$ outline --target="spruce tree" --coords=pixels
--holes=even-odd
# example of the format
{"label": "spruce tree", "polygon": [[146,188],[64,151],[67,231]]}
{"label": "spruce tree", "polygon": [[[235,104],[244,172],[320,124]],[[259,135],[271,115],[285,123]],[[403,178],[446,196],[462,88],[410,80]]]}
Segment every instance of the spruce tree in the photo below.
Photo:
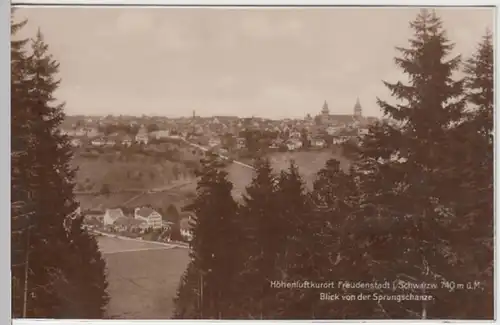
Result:
{"label": "spruce tree", "polygon": [[177,219],[171,226],[170,231],[169,229],[170,236],[170,240],[175,241],[182,241],[183,239],[183,237],[181,233],[180,224],[180,219]]}
{"label": "spruce tree", "polygon": [[[232,303],[237,294],[237,288],[231,284],[237,276],[240,270],[241,256],[239,251],[241,238],[238,222],[238,206],[231,195],[232,185],[227,179],[227,173],[216,169],[211,162],[205,162],[197,188],[198,194],[193,203],[185,208],[195,213],[192,221],[193,231],[193,238],[190,243],[193,272],[198,278],[187,276],[185,286],[198,287],[201,295],[198,318],[209,319],[216,319],[231,318],[231,309]],[[180,288],[180,293],[185,289]],[[191,282],[196,281],[196,285]]]}
{"label": "spruce tree", "polygon": [[443,164],[447,167],[442,171],[443,183],[454,190],[446,192],[445,188],[441,196],[446,202],[450,212],[456,215],[456,222],[450,225],[454,235],[454,244],[458,253],[451,255],[457,262],[455,267],[457,276],[455,281],[464,283],[478,281],[482,287],[471,291],[458,291],[447,301],[448,309],[456,311],[453,315],[458,318],[481,319],[493,319],[493,192],[493,136],[492,132],[493,122],[493,50],[491,33],[487,32],[476,53],[465,64],[467,95],[469,109],[467,118],[449,134],[450,145],[445,151],[448,159]]}
{"label": "spruce tree", "polygon": [[[356,180],[358,176],[353,168],[348,174],[340,168],[340,162],[334,159],[326,161],[325,167],[318,172],[311,195],[311,199],[314,205],[311,225],[314,236],[314,263],[318,281],[359,281],[371,282],[375,279],[370,276],[369,267],[363,257],[365,252],[363,247],[353,235],[362,231],[364,226],[363,221],[356,217],[359,206],[360,195]],[[331,302],[319,301],[314,305],[315,318],[324,319],[353,319],[378,317],[373,301],[340,301],[336,303],[336,308],[331,308]],[[349,291],[338,288],[329,288],[323,292],[349,294]]]}
{"label": "spruce tree", "polygon": [[27,39],[16,39],[17,33],[28,21],[16,23],[11,15],[11,132],[12,136],[11,141],[11,242],[12,306],[12,316],[17,317],[25,316],[24,306],[27,298],[26,281],[29,269],[28,259],[30,250],[29,233],[32,227],[33,217],[33,207],[30,200],[30,190],[26,185],[30,178],[30,167],[32,163],[32,157],[30,153],[33,141],[29,112],[27,109],[20,109],[26,107],[24,103],[27,91],[26,80],[26,54],[24,47],[28,41]]}
{"label": "spruce tree", "polygon": [[[279,220],[281,224],[281,231],[274,235],[281,249],[277,251],[275,267],[279,272],[278,280],[289,282],[298,281],[309,281],[318,279],[318,270],[315,261],[316,254],[315,231],[318,230],[311,221],[312,207],[311,202],[298,168],[294,161],[291,161],[288,169],[281,172],[278,181],[277,199]],[[318,293],[310,289],[284,289],[276,295],[276,303],[277,309],[274,318],[289,319],[308,319],[315,318],[314,305],[318,300]]]}
{"label": "spruce tree", "polygon": [[106,265],[104,260],[101,255],[96,239],[83,228],[83,217],[78,215],[68,225],[68,230],[69,244],[64,252],[65,255],[64,264],[65,262],[63,278],[65,281],[59,290],[63,297],[62,318],[93,319],[98,319],[105,318],[107,305],[109,301],[109,297],[106,293],[108,285],[106,277]]}
{"label": "spruce tree", "polygon": [[178,221],[178,220],[180,216],[178,211],[175,205],[171,204],[170,204],[165,211],[164,220],[170,221],[174,221],[172,222]]}
{"label": "spruce tree", "polygon": [[[13,148],[18,148],[25,153],[19,156],[13,155],[12,161],[14,177],[12,186],[14,190],[13,203],[21,201],[24,192],[28,194],[31,216],[28,229],[24,234],[25,242],[30,244],[24,246],[25,254],[24,264],[27,268],[23,278],[23,299],[18,299],[17,292],[14,297],[13,306],[14,315],[28,317],[75,318],[101,318],[107,301],[106,286],[103,262],[94,238],[85,235],[70,225],[74,222],[81,222],[73,193],[74,170],[69,166],[72,155],[68,140],[57,128],[64,118],[63,105],[55,104],[56,100],[53,95],[59,84],[55,77],[58,71],[59,65],[48,52],[48,48],[40,31],[35,38],[31,42],[31,55],[23,55],[22,48],[23,43],[15,43],[12,65],[13,83],[12,105],[13,135]],[[13,221],[13,246],[17,246],[17,226]],[[70,257],[76,255],[82,258],[77,265]],[[16,127],[21,123],[20,116],[27,127]],[[98,282],[88,283],[89,278]],[[14,30],[21,26],[14,24]],[[18,178],[23,181],[18,183]]]}
{"label": "spruce tree", "polygon": [[[398,82],[394,84],[384,82],[399,104],[393,105],[381,100],[377,100],[386,115],[397,124],[382,123],[372,129],[369,135],[364,138],[359,166],[363,174],[361,186],[364,195],[361,201],[359,218],[364,218],[365,230],[356,233],[357,241],[367,243],[366,253],[373,277],[377,279],[399,279],[403,281],[434,283],[454,279],[454,261],[448,257],[454,251],[453,242],[448,228],[453,218],[444,212],[443,203],[440,199],[443,187],[441,173],[444,148],[448,147],[447,135],[464,117],[465,100],[463,94],[463,80],[453,80],[452,75],[459,68],[460,56],[447,59],[454,47],[447,39],[440,19],[434,12],[423,9],[410,25],[414,32],[409,48],[396,48],[403,55],[395,59],[395,63],[408,77],[409,83]],[[380,305],[380,311],[388,318],[416,318],[439,317],[445,307],[443,302],[454,295],[447,290],[419,291],[414,293],[433,294],[436,298],[431,304],[419,302],[385,303]]]}
{"label": "spruce tree", "polygon": [[173,319],[198,319],[202,318],[201,307],[203,303],[202,277],[196,266],[194,260],[191,260],[186,270],[182,276],[181,279],[174,302],[174,312]]}
{"label": "spruce tree", "polygon": [[240,276],[241,284],[245,289],[241,290],[243,294],[239,299],[240,305],[243,309],[248,317],[259,319],[268,318],[272,308],[268,299],[272,300],[275,292],[270,285],[271,281],[277,280],[275,265],[275,259],[281,247],[277,240],[283,230],[279,214],[277,210],[276,194],[277,188],[276,179],[268,159],[260,159],[256,161],[256,171],[251,183],[246,189],[246,193],[243,198],[244,202],[241,208],[242,219],[245,226],[244,251],[248,258],[245,264],[245,269]]}
{"label": "spruce tree", "polygon": [[493,96],[494,86],[493,46],[492,33],[488,30],[484,36],[482,42],[480,43],[476,53],[472,57],[467,60],[465,67],[465,72],[467,73],[466,84],[468,91],[468,101],[473,106],[472,111],[474,119],[478,127],[487,138],[492,137],[493,123]]}

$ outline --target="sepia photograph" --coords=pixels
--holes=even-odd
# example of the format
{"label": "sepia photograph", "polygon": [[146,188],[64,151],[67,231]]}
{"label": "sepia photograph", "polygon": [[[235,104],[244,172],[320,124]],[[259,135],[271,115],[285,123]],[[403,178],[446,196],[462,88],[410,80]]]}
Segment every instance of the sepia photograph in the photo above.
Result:
{"label": "sepia photograph", "polygon": [[10,18],[11,188],[11,316],[15,319],[101,319],[150,320],[154,319],[265,320],[494,320],[494,51],[496,7],[337,6],[98,6],[12,5]]}

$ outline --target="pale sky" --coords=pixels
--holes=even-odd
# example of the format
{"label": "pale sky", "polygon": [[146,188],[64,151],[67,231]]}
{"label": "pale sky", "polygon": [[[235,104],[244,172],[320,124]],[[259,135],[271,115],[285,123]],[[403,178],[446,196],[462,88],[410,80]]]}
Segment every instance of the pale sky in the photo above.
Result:
{"label": "pale sky", "polygon": [[[400,72],[394,64],[395,46],[407,46],[412,32],[408,25],[418,12],[417,8],[242,8],[235,9],[223,8],[55,8],[31,7],[17,10],[17,18],[28,18],[29,22],[22,35],[33,35],[40,26],[51,52],[60,63],[61,86],[57,94],[58,98],[65,101],[67,114],[101,114],[188,116],[194,111],[201,116],[220,115],[257,116],[273,118],[315,116],[320,110],[323,103],[327,99],[332,114],[350,114],[358,96],[366,116],[381,116],[380,110],[375,102],[376,97],[388,98],[388,92],[381,80],[393,82],[400,80]],[[494,29],[494,8],[443,8],[436,11],[442,18],[450,40],[456,43],[454,54],[471,55],[488,27]]]}

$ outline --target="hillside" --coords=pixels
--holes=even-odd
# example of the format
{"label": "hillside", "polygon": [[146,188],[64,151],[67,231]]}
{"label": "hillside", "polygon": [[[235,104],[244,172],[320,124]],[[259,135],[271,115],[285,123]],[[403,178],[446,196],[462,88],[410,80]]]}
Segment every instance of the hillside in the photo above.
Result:
{"label": "hillside", "polygon": [[194,178],[194,171],[198,164],[199,157],[195,155],[190,151],[170,146],[158,146],[146,149],[140,148],[112,148],[82,149],[76,150],[73,161],[73,166],[78,168],[76,176],[76,192],[100,192],[105,184],[111,192],[126,190],[143,190],[171,185],[179,181],[183,181]]}
{"label": "hillside", "polygon": [[[84,157],[77,158],[74,162],[79,168],[77,176],[78,184],[93,184],[92,189],[98,192],[102,184],[109,184],[112,192],[127,189],[136,190],[128,192],[111,193],[107,195],[85,194],[76,194],[83,209],[103,209],[117,207],[123,207],[132,208],[144,205],[150,205],[158,209],[163,209],[172,204],[180,209],[192,199],[196,190],[196,180],[191,167],[186,167],[185,162],[172,162],[167,160],[159,161],[155,158],[138,154],[128,160],[110,159],[108,154],[92,160]],[[349,165],[348,160],[341,156],[327,151],[295,152],[275,153],[268,155],[276,172],[288,167],[291,160],[295,160],[308,187],[312,187],[312,183],[318,170],[323,167],[328,159],[335,158],[341,161],[341,165],[346,169]],[[240,199],[253,176],[253,170],[237,164],[231,164],[225,168],[230,180],[234,185],[233,192],[236,199]],[[151,193],[139,192],[154,188],[166,188],[171,187],[163,192]],[[181,174],[177,179],[173,178],[175,167],[179,170],[184,170],[185,175]]]}

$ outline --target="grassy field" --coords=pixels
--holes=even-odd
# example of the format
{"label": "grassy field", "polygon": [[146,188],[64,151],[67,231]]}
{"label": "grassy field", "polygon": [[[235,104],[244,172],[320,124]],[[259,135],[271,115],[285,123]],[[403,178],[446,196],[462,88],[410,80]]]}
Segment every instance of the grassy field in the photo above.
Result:
{"label": "grassy field", "polygon": [[172,183],[178,180],[188,179],[194,177],[194,167],[198,158],[192,156],[186,157],[180,155],[185,151],[176,150],[177,158],[173,159],[169,154],[161,151],[159,147],[154,151],[141,153],[115,150],[116,149],[99,149],[99,152],[90,152],[84,151],[76,152],[72,162],[73,166],[78,168],[76,176],[77,191],[100,191],[104,183],[107,184],[112,191],[117,191],[125,189],[147,189],[164,186]]}
{"label": "grassy field", "polygon": [[[173,312],[173,302],[180,279],[189,262],[188,249],[178,248],[156,249],[161,247],[158,245],[105,237],[99,237],[99,245],[106,261],[109,285],[108,292],[111,297],[107,313],[109,318],[132,319],[167,319],[171,317]],[[128,251],[134,249],[144,249],[146,248],[154,248],[150,250]],[[124,252],[118,253],[121,248]]]}
{"label": "grassy field", "polygon": [[181,206],[188,202],[190,197],[196,186],[196,182],[194,179],[192,183],[188,185],[186,189],[182,188],[166,192],[148,193],[144,194],[138,193],[115,193],[108,195],[75,195],[83,210],[92,209],[102,209],[120,207],[134,208],[140,206],[150,205],[153,207],[158,208],[168,207],[168,205],[172,204]]}
{"label": "grassy field", "polygon": [[[150,205],[156,208],[161,208],[173,204],[180,208],[185,205],[190,201],[190,195],[196,191],[196,179],[191,177],[192,181],[189,185],[167,192],[143,194],[127,204],[123,204],[139,194],[137,193],[114,193],[107,196],[102,195],[98,196],[92,195],[76,195],[83,209],[100,209],[111,208],[124,205],[128,207],[134,207],[144,205]],[[295,160],[304,179],[309,188],[311,188],[317,172],[323,167],[328,159],[335,158],[341,161],[342,167],[348,168],[348,160],[341,156],[327,151],[317,152],[295,152],[275,153],[268,155],[276,172],[288,168],[290,161]],[[237,164],[231,164],[226,168],[229,180],[234,184],[233,193],[236,199],[239,199],[244,192],[246,187],[251,181],[254,172],[250,169]],[[88,170],[89,164],[85,163],[80,166],[80,173],[85,173],[92,174],[91,169],[100,169],[95,175],[96,178],[102,173],[119,173],[113,169],[119,169],[114,164],[96,163]],[[161,186],[161,181],[150,182],[151,187],[154,185]],[[115,183],[119,183],[120,175],[116,174],[117,179]],[[123,179],[123,186],[127,185],[127,180]],[[121,177],[125,177],[123,171],[121,171]],[[140,168],[148,168],[146,164]]]}

